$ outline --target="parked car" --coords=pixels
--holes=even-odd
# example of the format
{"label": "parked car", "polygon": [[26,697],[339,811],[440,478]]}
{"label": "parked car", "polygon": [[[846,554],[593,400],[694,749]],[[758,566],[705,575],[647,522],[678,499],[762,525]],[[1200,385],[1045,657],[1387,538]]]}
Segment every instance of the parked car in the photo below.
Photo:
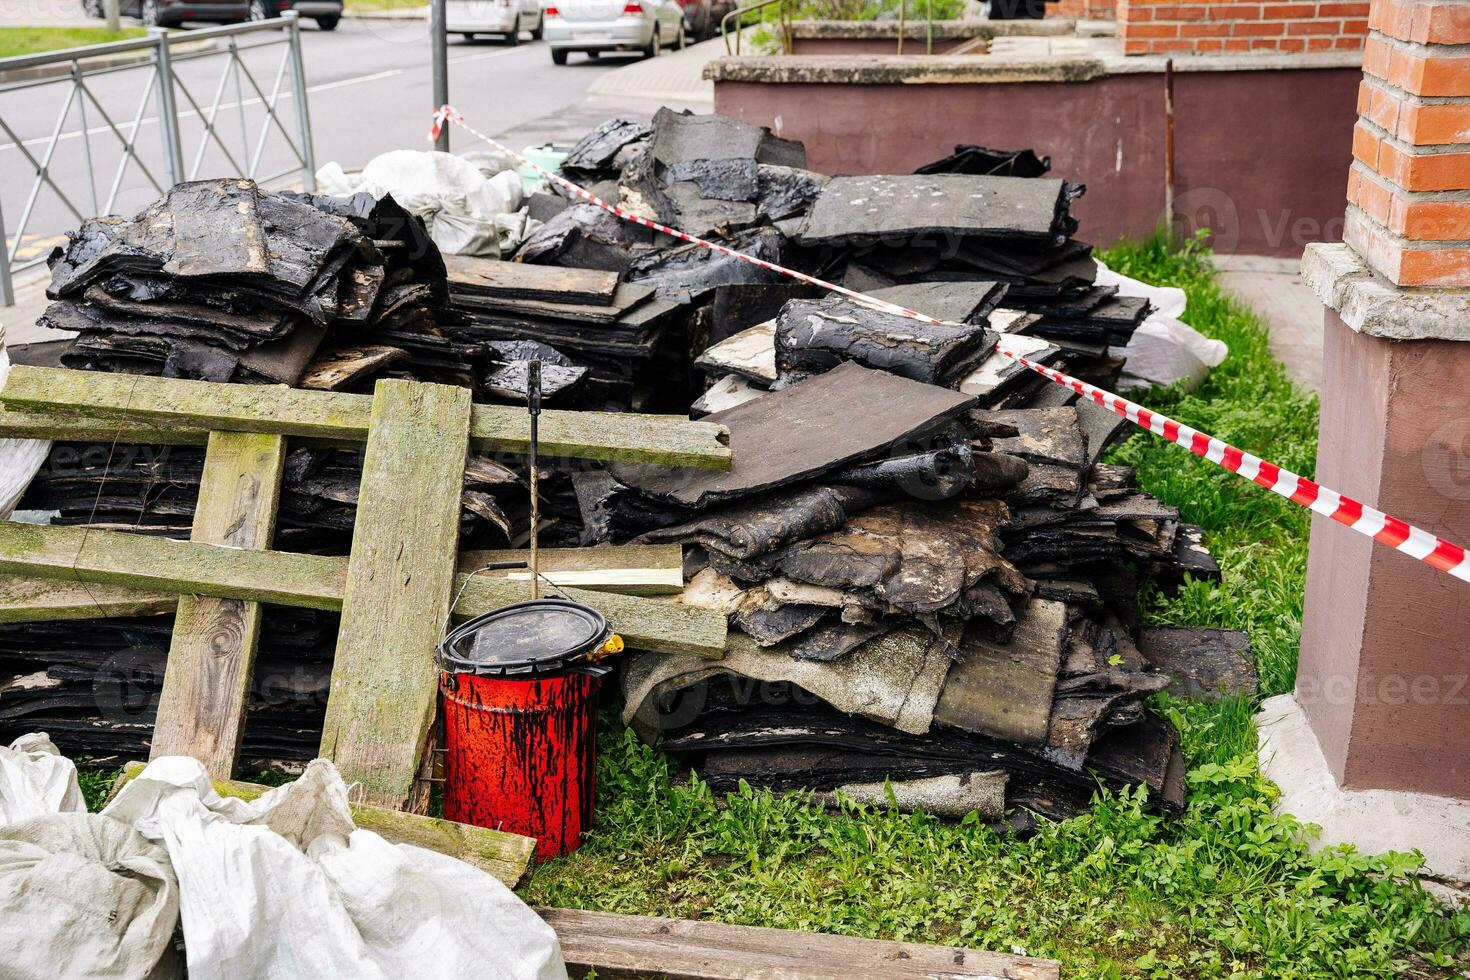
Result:
{"label": "parked car", "polygon": [[458,33],[469,41],[479,34],[498,34],[503,36],[507,44],[518,45],[520,31],[529,31],[533,39],[542,39],[545,17],[542,0],[446,0],[446,28],[449,33]]}
{"label": "parked car", "polygon": [[544,35],[555,64],[565,65],[571,51],[584,51],[594,58],[604,51],[639,51],[646,57],[656,56],[663,47],[683,48],[686,42],[685,14],[677,0],[547,0]]}
{"label": "parked car", "polygon": [[249,20],[264,20],[278,17],[281,12],[293,10],[302,18],[314,19],[320,29],[327,31],[335,30],[340,22],[344,4],[342,0],[249,0]]}
{"label": "parked car", "polygon": [[675,0],[683,10],[686,30],[689,36],[697,41],[706,39],[717,29],[717,25],[712,19],[711,0]]}
{"label": "parked car", "polygon": [[[249,0],[238,0],[234,2],[185,2],[181,0],[120,0],[120,14],[137,17],[147,26],[172,27],[187,21],[201,21],[225,23],[244,21],[249,18]],[[104,0],[84,0],[82,5],[85,15],[97,18],[105,17]]]}
{"label": "parked car", "polygon": [[711,12],[711,34],[719,34],[723,19],[738,8],[737,0],[710,0]]}

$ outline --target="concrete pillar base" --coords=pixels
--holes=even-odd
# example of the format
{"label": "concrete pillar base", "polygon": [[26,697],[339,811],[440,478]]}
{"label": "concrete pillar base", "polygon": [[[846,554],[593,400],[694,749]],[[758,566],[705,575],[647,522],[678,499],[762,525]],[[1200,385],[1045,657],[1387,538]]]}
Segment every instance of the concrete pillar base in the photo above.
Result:
{"label": "concrete pillar base", "polygon": [[1470,885],[1470,801],[1403,791],[1379,790],[1344,790],[1338,786],[1311,725],[1294,695],[1286,694],[1265,700],[1256,717],[1259,734],[1259,759],[1262,772],[1282,789],[1276,809],[1323,828],[1321,835],[1313,844],[1314,848],[1349,842],[1365,853],[1419,850],[1425,857],[1425,871],[1430,877]]}

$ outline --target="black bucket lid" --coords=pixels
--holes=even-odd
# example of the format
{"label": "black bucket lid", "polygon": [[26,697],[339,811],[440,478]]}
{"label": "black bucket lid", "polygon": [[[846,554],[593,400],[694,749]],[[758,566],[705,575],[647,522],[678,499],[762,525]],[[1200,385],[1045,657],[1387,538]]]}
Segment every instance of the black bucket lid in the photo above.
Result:
{"label": "black bucket lid", "polygon": [[594,609],[565,599],[547,598],[512,604],[473,618],[452,631],[439,646],[439,667],[448,672],[495,676],[529,676],[554,674],[565,670],[574,662],[603,645],[609,637],[609,627],[604,617]]}

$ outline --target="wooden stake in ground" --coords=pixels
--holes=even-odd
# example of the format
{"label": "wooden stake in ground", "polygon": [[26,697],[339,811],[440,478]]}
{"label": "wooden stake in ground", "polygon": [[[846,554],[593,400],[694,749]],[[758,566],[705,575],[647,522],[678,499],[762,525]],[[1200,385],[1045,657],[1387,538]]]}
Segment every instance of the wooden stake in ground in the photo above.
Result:
{"label": "wooden stake in ground", "polygon": [[[243,735],[246,704],[261,625],[261,603],[188,594],[178,599],[176,619],[156,719],[151,756],[186,755],[196,757],[216,778],[232,777]],[[200,542],[256,550],[270,548],[279,501],[286,441],[279,435],[214,432],[210,438],[190,539]]]}

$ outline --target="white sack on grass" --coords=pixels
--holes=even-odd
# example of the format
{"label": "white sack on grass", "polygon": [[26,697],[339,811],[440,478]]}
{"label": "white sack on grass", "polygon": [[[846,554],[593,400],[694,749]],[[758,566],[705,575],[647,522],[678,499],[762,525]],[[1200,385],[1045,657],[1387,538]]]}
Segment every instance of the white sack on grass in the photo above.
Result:
{"label": "white sack on grass", "polygon": [[184,975],[172,942],[179,916],[177,884],[164,848],[149,841],[126,825],[97,814],[64,812],[32,818],[0,828],[0,976],[8,980],[166,980]]}
{"label": "white sack on grass", "polygon": [[[51,442],[43,440],[0,439],[0,520],[8,519],[18,504],[25,491],[49,454]],[[4,388],[10,369],[9,357],[5,347],[3,326],[0,326],[0,389]]]}
{"label": "white sack on grass", "polygon": [[499,257],[502,234],[496,223],[501,216],[518,212],[522,205],[522,183],[515,170],[506,170],[488,177],[472,162],[451,154],[434,151],[395,150],[377,156],[367,164],[359,175],[347,175],[337,163],[329,163],[318,170],[317,179],[321,192],[340,196],[366,190],[378,198],[390,193],[399,204],[424,219],[430,237],[440,249],[450,254]]}
{"label": "white sack on grass", "polygon": [[24,735],[0,750],[0,976],[8,980],[48,980],[59,977],[104,980],[161,980],[181,975],[180,964],[170,947],[178,918],[178,892],[166,852],[124,824],[87,812],[73,763],[61,755],[44,733]]}
{"label": "white sack on grass", "polygon": [[565,968],[555,933],[502,883],[485,872],[437,853],[387,841],[352,824],[347,787],[331,762],[315,759],[299,779],[248,802],[218,796],[201,764],[185,756],[157,759],[125,787],[103,814],[124,821],[166,848],[178,878],[190,980],[282,980],[304,977],[351,977],[355,980],[448,980],[471,976],[499,980],[564,980]]}
{"label": "white sack on grass", "polygon": [[[1101,286],[1118,286],[1118,295],[1146,298],[1156,309],[1138,328],[1136,333],[1182,348],[1191,357],[1180,359],[1182,363],[1200,362],[1207,368],[1218,367],[1228,356],[1228,347],[1224,342],[1206,337],[1177,318],[1184,314],[1186,306],[1186,294],[1182,288],[1153,286],[1112,271],[1098,260],[1095,284]],[[1150,349],[1159,350],[1159,344],[1150,344]]]}
{"label": "white sack on grass", "polygon": [[7,747],[0,745],[0,827],[57,813],[86,812],[86,804],[78,783],[76,768],[70,760],[62,756],[47,735],[39,732],[20,736]]}

